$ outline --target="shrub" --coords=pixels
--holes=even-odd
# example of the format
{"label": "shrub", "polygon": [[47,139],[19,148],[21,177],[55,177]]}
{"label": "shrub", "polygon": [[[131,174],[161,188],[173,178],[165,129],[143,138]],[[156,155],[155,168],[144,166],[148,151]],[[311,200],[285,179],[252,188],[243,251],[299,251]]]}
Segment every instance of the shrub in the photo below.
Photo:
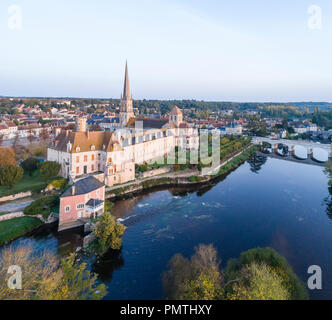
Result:
{"label": "shrub", "polygon": [[33,202],[28,206],[24,209],[24,214],[29,216],[42,215],[44,219],[45,218],[49,218],[48,217],[57,206],[58,206],[59,198],[58,196],[47,196],[38,199]]}
{"label": "shrub", "polygon": [[0,174],[0,184],[4,186],[9,186],[10,188],[12,187],[20,181],[23,176],[24,170],[20,167],[15,166],[17,165],[7,165],[1,169]]}
{"label": "shrub", "polygon": [[67,186],[68,182],[68,180],[64,178],[60,178],[60,179],[53,180],[49,185],[58,190],[62,190]]}
{"label": "shrub", "polygon": [[29,158],[25,160],[24,160],[21,166],[24,170],[26,172],[31,176],[34,171],[37,170],[38,164],[39,163],[38,159],[34,158]]}
{"label": "shrub", "polygon": [[61,168],[60,164],[59,164],[56,162],[48,161],[44,161],[40,166],[40,171],[45,180],[49,180],[58,176],[59,172]]}

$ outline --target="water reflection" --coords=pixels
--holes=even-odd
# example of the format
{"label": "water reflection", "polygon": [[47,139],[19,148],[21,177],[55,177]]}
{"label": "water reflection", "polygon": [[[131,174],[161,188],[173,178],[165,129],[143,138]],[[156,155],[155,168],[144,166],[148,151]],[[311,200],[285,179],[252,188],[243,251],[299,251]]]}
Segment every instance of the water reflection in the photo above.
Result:
{"label": "water reflection", "polygon": [[113,272],[116,270],[120,269],[124,264],[124,260],[122,254],[122,252],[118,250],[110,250],[110,251],[106,253],[103,257],[96,261],[92,264],[92,271],[98,274],[99,278],[102,282],[109,282],[112,280]]}
{"label": "water reflection", "polygon": [[265,164],[267,160],[267,156],[254,154],[249,160],[246,161],[248,162],[250,166],[250,170],[254,173],[258,173],[262,168],[264,164]]}

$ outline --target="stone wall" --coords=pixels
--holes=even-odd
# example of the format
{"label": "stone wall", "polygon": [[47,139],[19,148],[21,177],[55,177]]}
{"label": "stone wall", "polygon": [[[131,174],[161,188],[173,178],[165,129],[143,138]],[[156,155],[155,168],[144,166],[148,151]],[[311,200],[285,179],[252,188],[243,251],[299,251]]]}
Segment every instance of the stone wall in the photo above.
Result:
{"label": "stone wall", "polygon": [[92,233],[84,237],[83,242],[83,248],[89,247],[88,246],[89,244],[96,239],[96,237],[94,233]]}
{"label": "stone wall", "polygon": [[172,171],[172,167],[163,167],[165,168],[161,168],[148,171],[142,173],[141,176],[143,178],[147,178],[155,176],[162,174],[164,174]]}
{"label": "stone wall", "polygon": [[3,197],[0,198],[0,203],[5,202],[7,202],[28,197],[32,196],[32,192],[30,191],[26,192],[24,192],[16,194]]}
{"label": "stone wall", "polygon": [[3,215],[0,216],[0,222],[3,221],[4,221],[20,217],[24,216],[24,213],[22,212],[13,212],[15,213],[10,213]]}

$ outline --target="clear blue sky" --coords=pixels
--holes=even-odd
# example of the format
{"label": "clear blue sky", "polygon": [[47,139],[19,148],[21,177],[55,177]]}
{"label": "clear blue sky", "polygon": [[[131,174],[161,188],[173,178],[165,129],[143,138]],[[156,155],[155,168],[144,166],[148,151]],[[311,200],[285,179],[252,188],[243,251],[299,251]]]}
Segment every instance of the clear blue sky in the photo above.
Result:
{"label": "clear blue sky", "polygon": [[[121,0],[18,0],[14,1],[0,0],[0,95],[29,96],[61,96],[118,98],[122,90],[125,60],[128,59],[132,93],[134,98],[157,99],[186,99],[236,101],[332,101],[332,1],[280,0]],[[321,30],[311,30],[308,26],[308,6],[312,4],[321,6],[323,15],[323,26]],[[22,9],[23,24],[21,30],[9,30],[8,25],[8,7],[14,4],[20,5]]]}

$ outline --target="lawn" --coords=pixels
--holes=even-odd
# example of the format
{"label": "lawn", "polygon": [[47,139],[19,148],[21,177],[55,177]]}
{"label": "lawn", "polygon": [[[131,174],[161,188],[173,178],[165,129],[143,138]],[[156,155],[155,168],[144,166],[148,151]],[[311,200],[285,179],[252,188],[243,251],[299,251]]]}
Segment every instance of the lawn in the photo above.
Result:
{"label": "lawn", "polygon": [[0,223],[0,245],[3,245],[33,230],[43,224],[41,220],[37,218],[31,217],[18,217],[20,218],[15,218],[10,220],[2,221]]}
{"label": "lawn", "polygon": [[23,177],[18,184],[15,185],[11,188],[4,186],[0,186],[0,197],[1,197],[22,192],[32,191],[33,193],[37,193],[47,186],[47,184],[43,179],[39,171],[39,170],[35,171],[32,176],[29,176],[29,174],[25,173]]}

